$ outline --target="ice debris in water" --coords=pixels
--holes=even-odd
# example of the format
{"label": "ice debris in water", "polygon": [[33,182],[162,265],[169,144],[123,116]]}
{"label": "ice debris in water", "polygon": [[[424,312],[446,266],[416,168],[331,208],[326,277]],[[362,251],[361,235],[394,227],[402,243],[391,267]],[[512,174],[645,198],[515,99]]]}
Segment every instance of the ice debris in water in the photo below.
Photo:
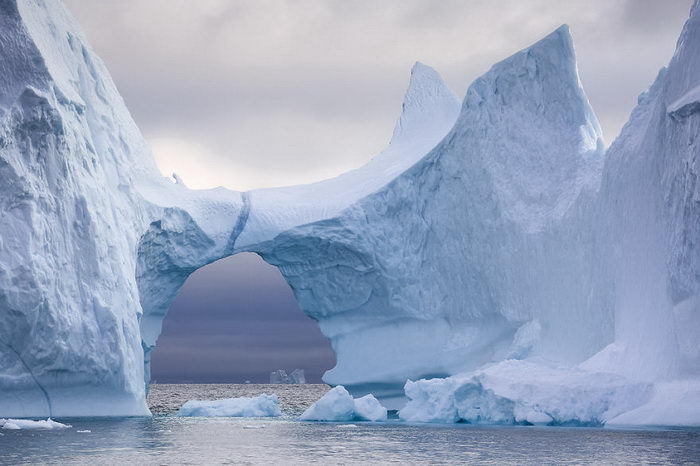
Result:
{"label": "ice debris in water", "polygon": [[647,401],[651,394],[651,387],[649,383],[634,382],[615,374],[588,371],[581,369],[551,367],[535,362],[511,360],[499,363],[487,368],[447,378],[407,381],[405,388],[409,403],[398,413],[402,420],[413,422],[460,422],[498,424],[530,424],[595,426],[604,424],[625,412]]}
{"label": "ice debris in water", "polygon": [[336,386],[327,393],[304,412],[300,418],[301,420],[310,421],[385,421],[387,418],[387,409],[383,407],[375,397],[370,394],[357,399],[354,399],[343,386]]}
{"label": "ice debris in water", "polygon": [[44,430],[69,428],[73,426],[55,421],[49,418],[45,420],[14,419],[0,419],[0,428],[8,430],[19,430],[44,429]]}
{"label": "ice debris in water", "polygon": [[215,400],[191,400],[187,402],[180,408],[176,414],[179,417],[273,417],[280,416],[281,412],[278,403],[278,399],[276,395],[263,394],[256,397],[247,397],[231,398]]}

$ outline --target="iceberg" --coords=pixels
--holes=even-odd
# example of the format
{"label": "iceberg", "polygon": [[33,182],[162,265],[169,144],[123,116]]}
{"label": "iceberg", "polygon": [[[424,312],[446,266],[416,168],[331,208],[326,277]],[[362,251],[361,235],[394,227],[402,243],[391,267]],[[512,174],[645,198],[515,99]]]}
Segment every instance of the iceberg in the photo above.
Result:
{"label": "iceberg", "polygon": [[285,370],[279,369],[281,370],[276,370],[270,373],[270,384],[287,384],[291,383],[291,379]]}
{"label": "iceberg", "polygon": [[161,177],[149,149],[105,67],[74,20],[58,0],[4,0],[0,5],[0,169],[0,414],[5,417],[101,416],[148,415],[146,396],[152,353],[170,304],[191,272],[216,260],[242,252],[255,252],[282,272],[302,310],[317,323],[336,353],[336,365],[322,377],[337,388],[308,416],[344,418],[362,413],[376,417],[375,397],[406,420],[582,424],[700,424],[700,412],[683,407],[700,405],[700,262],[695,239],[700,231],[697,80],[700,72],[700,6],[695,2],[671,61],[644,95],[620,135],[606,151],[598,122],[580,83],[571,36],[566,25],[500,62],[472,83],[461,103],[434,69],[418,62],[413,66],[400,117],[387,148],[362,167],[337,177],[307,185],[239,192],[224,189],[190,190],[179,176]]}
{"label": "iceberg", "polygon": [[247,397],[231,398],[215,400],[189,400],[181,407],[175,415],[179,417],[275,417],[281,415],[277,395],[272,395],[263,394],[256,397]]}
{"label": "iceberg", "polygon": [[343,386],[337,386],[330,390],[320,399],[311,406],[301,415],[300,420],[307,421],[336,421],[340,422],[359,421],[370,421],[374,422],[387,420],[387,409],[383,407],[375,397],[370,395],[355,399],[350,394]]}
{"label": "iceberg", "polygon": [[270,384],[305,384],[306,381],[303,369],[295,369],[289,375],[283,368],[278,370],[274,371],[270,374]]}

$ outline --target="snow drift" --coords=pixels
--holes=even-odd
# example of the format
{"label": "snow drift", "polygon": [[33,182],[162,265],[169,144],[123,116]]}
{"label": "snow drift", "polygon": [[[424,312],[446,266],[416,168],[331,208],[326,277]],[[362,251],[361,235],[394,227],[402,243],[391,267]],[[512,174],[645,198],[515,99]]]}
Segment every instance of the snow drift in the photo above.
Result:
{"label": "snow drift", "polygon": [[[461,105],[434,70],[419,63],[414,66],[400,117],[388,148],[360,169],[311,185],[237,192],[224,189],[194,190],[160,176],[148,148],[101,61],[91,50],[77,24],[58,2],[43,0],[0,0],[0,216],[0,416],[148,415],[145,399],[151,357],[167,309],[189,274],[208,263],[242,251],[255,252],[280,269],[305,313],[316,320],[336,351],[337,365],[323,376],[329,384],[345,386],[355,397],[372,393],[393,409],[411,399],[400,415],[413,420],[466,420],[481,422],[700,423],[700,413],[682,414],[681,403],[699,405],[700,349],[700,260],[695,239],[700,231],[700,194],[698,184],[700,6],[694,5],[672,61],[640,101],[617,141],[605,152],[599,126],[579,81],[571,38],[565,26],[496,65],[471,85]],[[576,402],[567,401],[561,390],[581,393]]]}
{"label": "snow drift", "polygon": [[176,414],[179,417],[273,417],[280,416],[281,412],[278,405],[278,399],[276,395],[271,395],[263,394],[256,397],[247,397],[231,398],[216,400],[189,400],[180,408]]}

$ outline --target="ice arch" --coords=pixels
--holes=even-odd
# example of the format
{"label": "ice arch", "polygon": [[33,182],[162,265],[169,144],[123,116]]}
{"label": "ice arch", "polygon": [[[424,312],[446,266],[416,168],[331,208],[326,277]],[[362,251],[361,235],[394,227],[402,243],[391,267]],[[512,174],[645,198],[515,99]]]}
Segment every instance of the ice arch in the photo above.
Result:
{"label": "ice arch", "polygon": [[[413,164],[439,142],[454,124],[459,111],[459,101],[433,69],[417,62],[413,68],[401,115],[388,148],[363,167],[332,179],[308,185],[259,190],[241,193],[220,189],[209,191],[189,191],[179,179],[175,185],[149,180],[140,185],[140,191],[149,202],[164,207],[161,217],[150,225],[139,241],[136,275],[143,315],[139,323],[144,351],[144,376],[147,383],[150,378],[150,353],[154,349],[167,309],[188,276],[197,269],[219,259],[244,251],[258,253],[266,262],[278,267],[292,288],[299,303],[305,313],[320,323],[323,333],[330,338],[337,355],[345,335],[357,322],[346,328],[343,315],[372,312],[372,306],[384,308],[384,304],[373,296],[372,281],[378,279],[371,252],[352,245],[354,234],[344,238],[335,231],[334,219],[364,196],[376,191]],[[321,225],[297,238],[296,228],[305,225]],[[393,391],[400,392],[401,381],[397,378],[392,387]],[[414,375],[427,375],[428,371],[418,371]],[[380,309],[374,320],[382,320]],[[386,318],[391,322],[396,318],[390,315]],[[361,370],[366,370],[371,357]]]}
{"label": "ice arch", "polygon": [[[607,312],[587,313],[589,304],[605,309],[604,295],[590,295],[580,280],[595,280],[590,271],[594,258],[589,241],[576,242],[585,232],[567,229],[569,218],[586,209],[599,184],[603,152],[598,123],[579,84],[569,32],[564,26],[536,44],[497,65],[473,84],[462,106],[433,70],[419,63],[414,66],[402,113],[388,149],[362,168],[330,180],[309,185],[235,193],[227,191],[193,193],[180,184],[168,188],[145,184],[138,188],[149,202],[166,208],[138,242],[137,278],[143,311],[141,330],[148,379],[148,355],[154,346],[166,308],[187,275],[200,266],[239,251],[252,251],[280,269],[305,313],[317,321],[336,352],[338,364],[323,377],[328,384],[343,384],[357,395],[372,392],[393,408],[402,402],[404,382],[409,378],[443,376],[479,367],[489,361],[538,353],[567,362],[582,360],[610,341],[612,329]],[[228,221],[220,214],[230,210]]]}
{"label": "ice arch", "polygon": [[146,413],[145,394],[149,358],[167,308],[187,276],[199,267],[242,251],[255,252],[283,273],[304,312],[316,320],[337,354],[337,365],[324,376],[329,384],[343,384],[356,394],[371,391],[388,403],[400,402],[405,379],[456,373],[498,359],[538,354],[564,361],[579,361],[610,341],[612,328],[604,293],[588,292],[598,275],[591,271],[590,236],[571,219],[585,211],[599,183],[602,154],[599,127],[580,86],[569,31],[564,27],[495,66],[471,86],[462,105],[433,70],[419,63],[414,66],[400,117],[388,148],[360,169],[316,184],[241,193],[222,189],[190,191],[177,176],[174,183],[159,176],[150,153],[101,61],[90,49],[77,24],[57,1],[2,0],[1,44],[14,44],[0,49],[11,72],[0,74],[3,211],[0,287],[0,301],[7,317],[0,322],[0,384],[5,395],[0,402],[1,415],[85,415]]}

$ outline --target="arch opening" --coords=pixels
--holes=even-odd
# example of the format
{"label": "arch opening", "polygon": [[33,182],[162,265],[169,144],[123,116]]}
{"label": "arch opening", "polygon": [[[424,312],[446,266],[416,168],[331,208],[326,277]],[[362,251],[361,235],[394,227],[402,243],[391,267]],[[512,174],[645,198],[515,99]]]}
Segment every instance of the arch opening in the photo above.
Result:
{"label": "arch opening", "polygon": [[219,260],[198,269],[189,276],[164,315],[162,328],[155,350],[149,350],[150,383],[268,383],[271,372],[280,369],[288,370],[303,369],[308,383],[320,383],[324,372],[335,365],[335,357],[328,340],[323,335],[315,322],[301,311],[291,289],[282,276],[278,268],[263,261],[257,254],[243,252]]}

